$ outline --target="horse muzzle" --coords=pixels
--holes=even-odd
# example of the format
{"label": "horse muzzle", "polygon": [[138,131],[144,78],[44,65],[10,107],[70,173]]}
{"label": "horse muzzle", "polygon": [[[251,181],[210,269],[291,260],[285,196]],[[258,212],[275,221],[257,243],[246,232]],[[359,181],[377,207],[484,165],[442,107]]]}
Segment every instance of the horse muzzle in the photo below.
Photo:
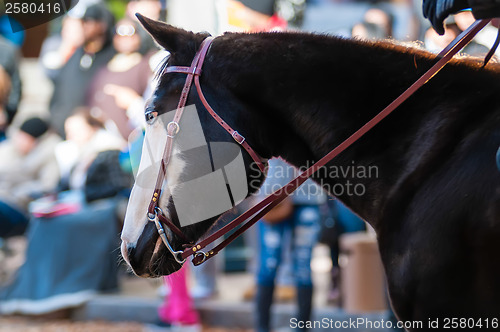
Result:
{"label": "horse muzzle", "polygon": [[176,261],[171,254],[165,247],[160,237],[159,237],[154,223],[147,223],[141,235],[135,244],[132,244],[122,241],[121,250],[122,256],[137,276],[149,278],[155,278],[173,273],[180,269],[183,266]]}

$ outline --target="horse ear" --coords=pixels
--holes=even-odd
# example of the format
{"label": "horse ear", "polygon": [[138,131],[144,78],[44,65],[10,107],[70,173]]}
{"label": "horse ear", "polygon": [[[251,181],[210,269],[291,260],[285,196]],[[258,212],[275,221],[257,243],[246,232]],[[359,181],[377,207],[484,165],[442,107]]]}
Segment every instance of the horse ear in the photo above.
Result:
{"label": "horse ear", "polygon": [[185,30],[178,28],[172,26],[162,22],[153,20],[136,13],[136,16],[142,25],[151,35],[156,41],[160,45],[164,48],[171,53],[173,53],[188,42],[194,39],[194,34]]}

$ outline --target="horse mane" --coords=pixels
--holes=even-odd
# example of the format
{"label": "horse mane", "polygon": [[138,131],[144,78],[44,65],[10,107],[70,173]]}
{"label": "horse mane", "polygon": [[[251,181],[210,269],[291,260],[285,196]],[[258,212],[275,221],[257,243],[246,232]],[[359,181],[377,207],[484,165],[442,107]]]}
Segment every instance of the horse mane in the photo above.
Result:
{"label": "horse mane", "polygon": [[[356,38],[349,38],[323,33],[316,33],[292,31],[290,32],[274,32],[242,33],[226,32],[221,38],[225,40],[232,40],[233,42],[228,44],[228,50],[232,53],[237,52],[239,48],[235,47],[234,42],[242,41],[240,42],[253,40],[256,44],[255,48],[264,54],[270,51],[276,53],[277,50],[270,47],[258,46],[258,40],[268,41],[272,41],[275,46],[281,43],[288,46],[288,50],[291,51],[301,45],[316,45],[319,52],[323,52],[324,55],[328,54],[328,49],[342,47],[351,52],[359,54],[363,58],[367,59],[374,56],[374,54],[399,55],[406,57],[413,57],[415,60],[415,66],[418,67],[417,61],[431,62],[436,61],[437,55],[424,49],[421,43],[417,42],[402,42],[392,39],[376,40],[367,40]],[[474,71],[483,73],[487,75],[492,73],[496,74],[500,74],[500,65],[493,60],[483,69],[483,59],[460,53],[454,59],[450,61],[449,65],[468,69]],[[240,48],[243,53],[246,48]],[[302,52],[309,52],[306,48]]]}
{"label": "horse mane", "polygon": [[[389,73],[387,80],[401,75],[400,65],[410,69],[410,63],[414,70],[407,73],[408,79],[404,80],[407,84],[411,84],[437,61],[437,55],[425,50],[418,42],[400,42],[390,39],[373,41],[354,38],[347,38],[333,35],[304,32],[291,31],[289,32],[271,32],[243,33],[227,32],[217,38],[216,43],[219,50],[215,56],[213,51],[209,51],[208,58],[212,58],[218,70],[224,70],[227,64],[224,60],[226,56],[233,56],[238,60],[228,73],[244,70],[255,71],[255,66],[274,66],[267,63],[273,63],[273,58],[277,60],[276,65],[285,65],[291,70],[298,67],[314,67],[316,62],[327,67],[329,59],[339,59],[346,62],[361,61],[372,66],[376,70],[382,68]],[[446,72],[448,68],[452,67],[463,73],[465,80],[474,79],[493,87],[500,82],[497,77],[500,72],[500,64],[490,62],[484,69],[481,58],[473,57],[462,54],[452,59],[442,72]],[[204,39],[209,34],[203,33],[193,34],[195,39],[185,44],[182,54],[174,54],[166,57],[158,67],[156,78],[160,79],[166,67],[171,64],[188,66],[199,46],[199,41]],[[347,65],[340,69],[353,72],[357,69]],[[347,55],[335,54],[340,49]],[[244,69],[247,63],[253,67]],[[322,71],[329,68],[318,68]],[[238,84],[236,81],[229,84]]]}

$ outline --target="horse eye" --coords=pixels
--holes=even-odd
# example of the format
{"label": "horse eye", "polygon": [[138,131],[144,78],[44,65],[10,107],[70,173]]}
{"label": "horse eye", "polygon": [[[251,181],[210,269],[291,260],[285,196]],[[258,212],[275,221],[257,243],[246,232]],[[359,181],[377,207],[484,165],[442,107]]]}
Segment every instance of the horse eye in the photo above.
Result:
{"label": "horse eye", "polygon": [[148,110],[145,114],[146,123],[149,125],[152,125],[155,121],[158,113],[151,110],[149,112]]}

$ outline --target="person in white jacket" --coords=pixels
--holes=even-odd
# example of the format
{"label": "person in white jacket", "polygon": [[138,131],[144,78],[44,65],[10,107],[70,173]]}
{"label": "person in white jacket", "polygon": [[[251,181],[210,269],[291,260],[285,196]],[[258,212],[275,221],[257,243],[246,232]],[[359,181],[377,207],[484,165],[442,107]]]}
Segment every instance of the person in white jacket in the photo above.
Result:
{"label": "person in white jacket", "polygon": [[55,146],[62,140],[59,136],[50,130],[47,122],[35,116],[25,121],[13,136],[0,144],[0,237],[4,238],[23,233],[29,220],[26,215],[28,203],[35,198],[52,189],[56,186],[59,179],[59,172],[54,152]]}

